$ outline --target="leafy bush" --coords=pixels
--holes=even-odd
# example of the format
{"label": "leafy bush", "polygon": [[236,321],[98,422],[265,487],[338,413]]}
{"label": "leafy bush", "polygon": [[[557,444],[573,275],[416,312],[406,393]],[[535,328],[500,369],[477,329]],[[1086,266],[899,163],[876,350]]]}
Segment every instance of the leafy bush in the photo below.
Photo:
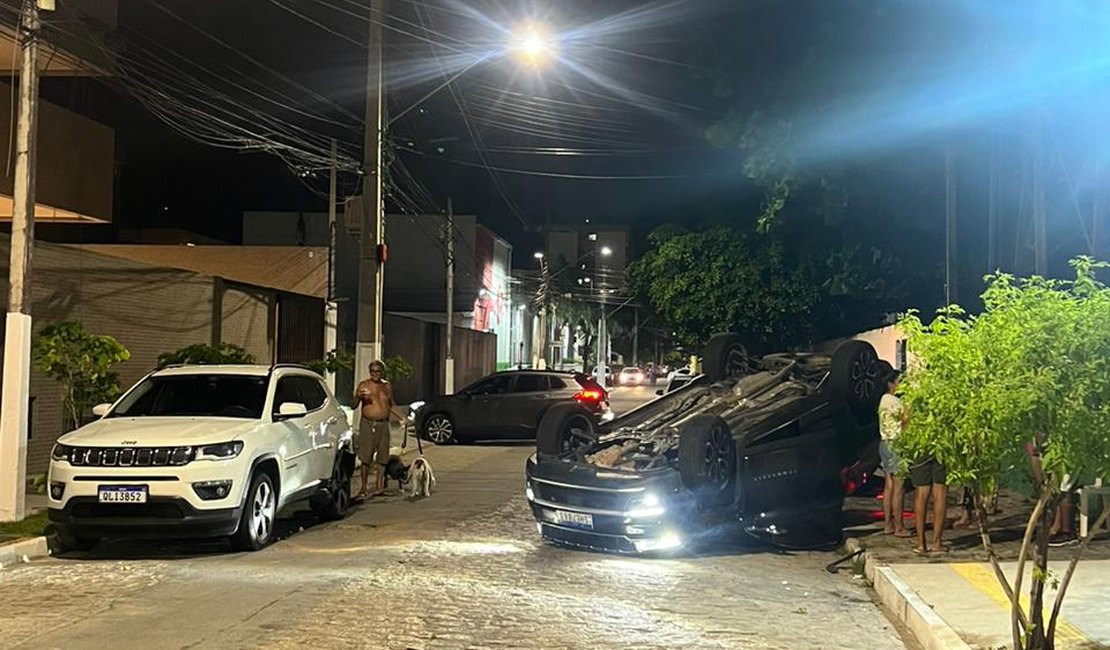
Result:
{"label": "leafy bush", "polygon": [[255,364],[254,356],[238,345],[227,343],[221,343],[217,346],[199,343],[190,345],[175,351],[159,355],[157,359],[157,368],[164,368],[171,365],[185,364],[190,365],[242,364]]}
{"label": "leafy bush", "polygon": [[354,357],[344,352],[337,350],[332,350],[327,353],[325,358],[308,362],[304,365],[324,377],[329,373],[335,373],[342,369],[349,370],[353,369],[354,361]]}
{"label": "leafy bush", "polygon": [[402,356],[396,355],[384,359],[383,362],[385,369],[383,374],[385,379],[390,382],[394,382],[411,377],[413,373],[413,368]]}
{"label": "leafy bush", "polygon": [[32,362],[35,367],[62,384],[65,394],[63,402],[67,430],[80,426],[83,414],[94,405],[114,400],[121,392],[118,374],[111,369],[116,363],[130,359],[130,352],[111,336],[90,334],[79,321],[66,321],[61,323],[46,326],[39,331],[32,344]]}

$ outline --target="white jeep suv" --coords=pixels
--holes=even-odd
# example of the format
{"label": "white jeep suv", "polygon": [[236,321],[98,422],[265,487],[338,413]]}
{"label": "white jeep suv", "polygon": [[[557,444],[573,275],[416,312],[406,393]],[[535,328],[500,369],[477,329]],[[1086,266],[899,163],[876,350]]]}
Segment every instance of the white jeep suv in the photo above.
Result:
{"label": "white jeep suv", "polygon": [[319,515],[330,520],[344,517],[348,509],[354,461],[351,430],[346,413],[318,375],[300,366],[197,365],[166,368],[147,375],[112,405],[100,405],[93,411],[102,418],[61,437],[53,449],[48,478],[49,514],[64,547],[88,550],[104,537],[188,538],[228,536],[238,550],[259,550],[272,538],[277,512],[287,505],[305,498]]}

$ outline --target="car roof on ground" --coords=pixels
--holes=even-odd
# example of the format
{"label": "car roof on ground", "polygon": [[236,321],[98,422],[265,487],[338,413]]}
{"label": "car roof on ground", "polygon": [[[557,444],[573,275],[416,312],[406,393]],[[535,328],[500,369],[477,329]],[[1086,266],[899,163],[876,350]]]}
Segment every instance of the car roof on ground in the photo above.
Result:
{"label": "car roof on ground", "polygon": [[154,373],[155,376],[175,376],[205,374],[218,374],[252,376],[267,376],[273,368],[268,365],[226,364],[188,364],[168,367]]}

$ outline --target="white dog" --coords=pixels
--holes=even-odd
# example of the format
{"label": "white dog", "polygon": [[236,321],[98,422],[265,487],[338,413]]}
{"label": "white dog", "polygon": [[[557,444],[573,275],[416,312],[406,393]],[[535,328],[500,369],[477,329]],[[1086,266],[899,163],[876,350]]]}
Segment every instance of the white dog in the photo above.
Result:
{"label": "white dog", "polygon": [[405,493],[408,498],[413,499],[420,497],[428,497],[432,495],[432,490],[436,483],[436,479],[430,463],[423,457],[419,457],[409,466],[407,480],[403,483]]}

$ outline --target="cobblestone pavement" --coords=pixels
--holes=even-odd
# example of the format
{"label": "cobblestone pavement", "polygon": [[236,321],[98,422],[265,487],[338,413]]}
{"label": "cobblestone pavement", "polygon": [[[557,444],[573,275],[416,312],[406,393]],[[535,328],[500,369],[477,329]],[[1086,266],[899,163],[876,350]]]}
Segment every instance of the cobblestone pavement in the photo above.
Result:
{"label": "cobblestone pavement", "polygon": [[231,554],[221,545],[107,545],[92,555],[38,562],[0,572],[0,648],[370,648],[379,649],[532,648],[901,648],[903,643],[862,586],[846,575],[830,575],[822,569],[836,554],[820,553],[779,554],[762,549],[737,549],[711,556],[675,559],[632,559],[554,548],[539,540],[521,493],[521,471],[528,447],[479,446],[430,449],[441,490],[430,499],[409,503],[396,497],[364,505],[343,523],[315,526],[302,517],[284,521],[289,537],[257,554]]}

